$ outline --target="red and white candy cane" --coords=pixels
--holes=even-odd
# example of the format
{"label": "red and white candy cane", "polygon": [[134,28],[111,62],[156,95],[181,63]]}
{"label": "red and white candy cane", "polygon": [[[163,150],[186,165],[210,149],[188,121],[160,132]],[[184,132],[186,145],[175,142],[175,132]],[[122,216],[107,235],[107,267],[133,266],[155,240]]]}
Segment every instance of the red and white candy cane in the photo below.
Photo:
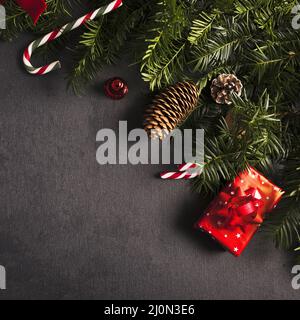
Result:
{"label": "red and white candy cane", "polygon": [[165,180],[179,180],[183,179],[188,180],[193,179],[201,175],[201,170],[198,171],[193,173],[189,172],[189,170],[194,169],[199,169],[203,167],[198,164],[194,163],[185,163],[187,164],[180,165],[178,168],[178,172],[165,172],[161,174],[161,178]]}
{"label": "red and white candy cane", "polygon": [[123,4],[122,0],[116,0],[107,5],[100,8],[90,13],[89,13],[73,22],[67,24],[61,28],[53,31],[37,40],[33,41],[25,51],[23,57],[23,61],[26,69],[30,74],[39,75],[43,75],[48,73],[54,70],[61,68],[61,65],[59,61],[54,62],[44,66],[36,68],[31,64],[31,57],[33,53],[37,48],[42,46],[49,42],[53,41],[64,34],[77,28],[84,24],[89,20],[93,20],[99,17],[117,9]]}

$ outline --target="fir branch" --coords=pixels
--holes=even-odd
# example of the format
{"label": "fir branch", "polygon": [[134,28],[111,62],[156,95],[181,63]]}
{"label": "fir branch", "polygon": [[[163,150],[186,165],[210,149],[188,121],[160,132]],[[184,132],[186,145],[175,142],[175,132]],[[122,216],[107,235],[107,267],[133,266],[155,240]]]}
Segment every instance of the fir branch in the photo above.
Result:
{"label": "fir branch", "polygon": [[300,245],[300,217],[299,212],[294,205],[292,210],[289,201],[283,200],[281,205],[279,209],[274,211],[265,221],[263,231],[267,234],[272,236],[274,240],[276,247],[281,249],[288,250],[294,249]]}
{"label": "fir branch", "polygon": [[210,36],[205,44],[201,44],[198,46],[192,46],[191,53],[194,59],[189,63],[194,64],[194,71],[201,72],[201,73],[206,72],[211,68],[215,68],[221,65],[231,64],[232,61],[238,61],[241,54],[242,45],[250,38],[251,31],[249,29],[246,25],[240,25],[242,26],[237,26],[231,30],[220,26],[216,29],[212,31]]}
{"label": "fir branch", "polygon": [[80,50],[82,53],[82,55],[76,63],[73,68],[72,72],[69,76],[68,86],[72,86],[75,93],[79,94],[86,83],[94,78],[99,67],[99,63],[97,57],[101,56],[103,52],[103,49],[100,42],[102,35],[102,30],[104,17],[103,17],[96,22],[92,21],[88,22],[87,25],[88,30],[82,35],[80,44],[82,45],[77,49],[76,55]]}
{"label": "fir branch", "polygon": [[[132,11],[129,10],[120,12],[109,17],[103,17],[96,21],[91,21],[87,23],[87,31],[82,34],[79,46],[75,49],[74,54],[75,57],[79,57],[75,62],[72,72],[69,74],[68,79],[69,86],[71,86],[76,94],[80,94],[84,89],[86,85],[96,77],[98,73],[105,65],[109,65],[115,63],[121,50],[129,37],[131,36],[131,32],[139,22],[146,7],[143,6]],[[112,35],[110,31],[116,28],[117,29]]]}
{"label": "fir branch", "polygon": [[194,45],[198,45],[208,38],[207,37],[212,28],[214,21],[218,18],[219,14],[219,13],[208,14],[204,12],[201,12],[198,18],[193,21],[192,24],[188,38],[189,42]]}
{"label": "fir branch", "polygon": [[187,22],[187,18],[185,15],[185,9],[183,3],[172,0],[168,1],[164,0],[157,5],[161,8],[154,16],[150,22],[153,26],[152,31],[153,37],[146,40],[148,47],[146,52],[142,60],[141,73],[145,81],[149,83],[152,90],[157,87],[160,88],[164,85],[169,84],[175,80],[178,73],[181,73],[185,64],[185,54],[186,40],[183,36]]}
{"label": "fir branch", "polygon": [[296,202],[300,202],[300,149],[298,146],[298,150],[291,154],[290,154],[285,164],[285,181],[286,179],[285,188],[288,197],[292,199],[292,200]]}
{"label": "fir branch", "polygon": [[[194,181],[194,190],[197,192],[207,191],[217,192],[224,181],[233,180],[239,172],[243,171],[249,165],[263,167],[267,167],[269,157],[276,158],[282,157],[283,150],[280,139],[282,130],[280,118],[276,111],[276,106],[270,99],[267,93],[264,93],[258,102],[254,103],[245,98],[243,99],[236,96],[233,97],[234,105],[231,111],[233,122],[230,127],[224,118],[219,120],[218,130],[211,135],[207,131],[205,143],[205,163],[203,175]],[[202,121],[200,119],[195,121]]]}

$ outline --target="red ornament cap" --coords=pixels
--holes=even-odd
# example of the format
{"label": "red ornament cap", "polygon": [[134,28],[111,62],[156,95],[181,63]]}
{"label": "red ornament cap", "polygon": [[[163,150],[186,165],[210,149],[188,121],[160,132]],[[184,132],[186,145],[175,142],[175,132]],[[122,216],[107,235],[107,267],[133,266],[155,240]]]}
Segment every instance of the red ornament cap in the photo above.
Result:
{"label": "red ornament cap", "polygon": [[116,77],[106,81],[104,87],[104,91],[107,97],[108,97],[114,100],[119,100],[123,98],[127,95],[129,91],[127,83],[122,79],[118,77]]}

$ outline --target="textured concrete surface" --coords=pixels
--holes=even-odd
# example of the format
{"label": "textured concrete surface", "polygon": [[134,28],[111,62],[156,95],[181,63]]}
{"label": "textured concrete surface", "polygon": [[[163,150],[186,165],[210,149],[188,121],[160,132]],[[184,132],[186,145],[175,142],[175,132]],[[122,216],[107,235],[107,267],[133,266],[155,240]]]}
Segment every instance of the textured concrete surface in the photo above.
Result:
{"label": "textured concrete surface", "polygon": [[[291,288],[291,272],[292,262],[287,255],[274,249],[272,243],[261,235],[256,236],[242,257],[237,259],[224,251],[210,239],[194,231],[192,227],[209,200],[190,193],[189,186],[183,182],[174,183],[162,182],[155,175],[162,170],[163,166],[99,166],[96,161],[96,132],[102,128],[118,128],[118,120],[128,120],[130,128],[140,127],[144,107],[149,101],[147,90],[135,68],[128,68],[125,62],[103,71],[84,97],[79,98],[66,91],[63,70],[42,78],[28,76],[21,66],[21,52],[29,40],[24,38],[13,43],[0,43],[0,125],[0,264],[7,268],[7,291],[0,291],[1,299],[222,299],[299,299],[300,292]],[[130,95],[120,103],[106,99],[101,92],[103,80],[118,74],[126,78],[130,86]]]}

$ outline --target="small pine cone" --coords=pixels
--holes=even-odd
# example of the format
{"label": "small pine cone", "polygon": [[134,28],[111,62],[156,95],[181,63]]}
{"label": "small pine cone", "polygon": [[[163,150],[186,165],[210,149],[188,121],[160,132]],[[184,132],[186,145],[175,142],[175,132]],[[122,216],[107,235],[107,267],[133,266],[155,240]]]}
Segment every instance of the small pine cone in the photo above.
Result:
{"label": "small pine cone", "polygon": [[197,106],[199,95],[199,91],[196,85],[191,82],[182,82],[168,88],[154,99],[151,106],[146,110],[145,115],[144,128],[152,140],[158,138],[162,140],[175,129],[183,123],[194,110]]}
{"label": "small pine cone", "polygon": [[214,100],[219,104],[225,104],[230,105],[232,104],[231,97],[232,94],[235,93],[239,96],[241,96],[243,86],[241,82],[235,75],[231,74],[222,74],[212,81],[211,90],[211,94]]}

